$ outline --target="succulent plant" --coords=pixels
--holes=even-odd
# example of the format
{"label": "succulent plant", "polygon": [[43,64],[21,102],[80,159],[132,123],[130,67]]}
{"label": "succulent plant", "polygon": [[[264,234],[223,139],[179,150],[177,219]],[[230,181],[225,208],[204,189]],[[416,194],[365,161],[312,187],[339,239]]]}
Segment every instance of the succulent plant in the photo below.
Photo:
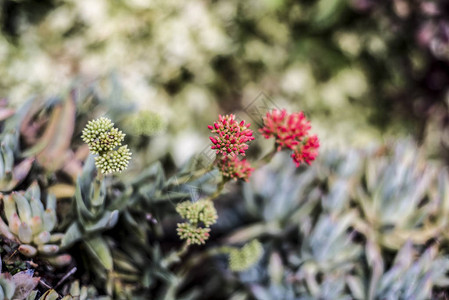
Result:
{"label": "succulent plant", "polygon": [[68,229],[66,235],[62,241],[62,246],[68,246],[81,239],[86,234],[91,234],[109,229],[116,224],[118,217],[118,209],[110,209],[110,202],[107,197],[106,184],[104,180],[99,180],[96,176],[96,170],[94,157],[90,156],[85,163],[82,174],[78,178],[76,185],[76,191],[74,199],[74,204],[76,215],[76,221],[71,224]]}
{"label": "succulent plant", "polygon": [[372,270],[362,270],[358,267],[353,274],[347,277],[347,281],[349,289],[354,298],[373,299],[414,299],[418,300],[433,299],[433,293],[434,288],[449,285],[449,279],[447,273],[449,270],[449,257],[438,254],[438,245],[433,245],[422,251],[413,246],[412,241],[407,241],[396,254],[393,261],[389,263],[383,258],[377,246],[372,243],[367,243],[366,259]]}
{"label": "succulent plant", "polygon": [[75,100],[76,94],[73,92],[61,99],[52,99],[48,101],[32,101],[25,110],[23,120],[20,125],[20,132],[22,144],[21,149],[23,156],[36,158],[36,161],[46,172],[53,173],[60,171],[75,179],[82,167],[82,162],[86,156],[86,151],[81,147],[76,150],[73,149],[73,143],[75,139],[77,101]]}
{"label": "succulent plant", "polygon": [[31,169],[34,159],[35,158],[26,158],[18,163],[15,159],[17,155],[16,151],[17,147],[17,134],[13,133],[3,133],[0,137],[1,142],[0,145],[0,190],[5,192],[9,191],[15,187],[26,178]]}
{"label": "succulent plant", "polygon": [[110,300],[111,298],[107,296],[98,296],[95,290],[89,289],[85,287],[79,288],[79,282],[76,281],[70,288],[69,294],[62,296],[54,289],[49,289],[38,298],[37,297],[39,292],[35,291],[26,299],[29,300],[56,300],[60,299],[65,300],[84,300],[93,299]]}
{"label": "succulent plant", "polygon": [[[76,185],[76,191],[73,204],[76,218],[68,228],[61,243],[62,247],[69,247],[78,241],[82,241],[83,247],[89,255],[93,273],[102,274],[106,271],[111,272],[113,269],[113,261],[110,248],[107,239],[103,237],[102,232],[115,226],[119,216],[119,208],[125,207],[127,196],[113,198],[107,192],[106,182],[97,177],[97,171],[95,165],[95,160],[93,156],[89,156],[84,166],[82,174],[78,178]],[[108,278],[103,277],[103,282]]]}
{"label": "succulent plant", "polygon": [[10,194],[2,194],[2,199],[6,220],[2,219],[0,221],[1,232],[6,237],[19,243],[18,251],[28,257],[33,257],[38,254],[44,256],[53,264],[60,266],[70,263],[71,257],[66,254],[59,254],[60,250],[60,243],[65,234],[59,233],[52,233],[57,224],[56,207],[56,198],[50,194],[47,195],[45,206],[41,201],[41,190],[35,181],[25,192],[13,192]]}
{"label": "succulent plant", "polygon": [[[298,152],[296,169],[288,153],[277,153],[262,160],[262,167],[254,169],[237,155],[230,157],[219,151],[248,152],[245,138],[240,146],[228,150],[226,132],[243,130],[250,137],[246,122],[242,126],[231,116],[223,117],[208,128],[213,130],[211,156],[203,151],[175,172],[170,155],[160,162],[149,164],[154,158],[147,148],[153,141],[142,128],[132,133],[131,116],[123,114],[120,96],[114,94],[114,105],[93,88],[80,96],[29,104],[16,116],[7,112],[3,119],[0,105],[0,185],[3,207],[0,223],[0,254],[8,258],[4,274],[0,275],[0,290],[10,299],[20,285],[12,279],[22,277],[28,299],[164,299],[395,299],[432,299],[449,288],[447,246],[449,239],[449,175],[439,164],[426,158],[412,141],[403,141],[369,149],[321,152],[316,158],[317,140],[308,142],[308,124],[302,114],[293,115],[291,123],[304,129],[295,133],[285,115],[278,130],[274,121],[263,133],[276,138],[278,146]],[[126,168],[130,155],[128,147],[123,145],[124,135],[107,119],[91,120],[92,116],[106,113],[126,130],[138,163],[127,171],[126,176],[103,176]],[[71,251],[74,265],[85,264],[67,277],[65,268],[53,268],[71,257],[59,254]],[[65,219],[55,230],[55,194],[58,200],[58,215]],[[37,282],[30,269],[41,276],[41,285],[34,287],[25,282]],[[22,253],[37,258],[23,261],[16,248]],[[137,126],[147,126],[149,114]],[[87,123],[82,135],[87,144],[83,146],[79,135]],[[302,163],[315,160],[311,167]],[[60,229],[65,229],[65,234],[54,233]],[[18,190],[29,185],[26,191]],[[248,153],[252,160],[254,151]]]}
{"label": "succulent plant", "polygon": [[12,299],[13,296],[15,291],[15,285],[12,279],[12,276],[8,273],[4,273],[0,274],[0,299]]}
{"label": "succulent plant", "polygon": [[2,262],[0,258],[0,299],[11,300],[16,299],[20,300],[24,299],[28,299],[33,300],[33,291],[39,283],[40,277],[33,277],[34,272],[31,270],[20,271],[13,275],[9,273],[1,273],[2,266]]}
{"label": "succulent plant", "polygon": [[79,284],[81,283],[77,280],[68,286],[67,292],[63,293],[63,297],[54,289],[49,289],[38,298],[36,297],[39,295],[38,291],[34,291],[28,296],[27,300],[55,300],[59,299],[66,300],[87,300],[91,299],[106,300],[110,300],[111,298],[107,296],[99,296],[97,290],[92,286],[84,286]]}
{"label": "succulent plant", "polygon": [[[238,276],[239,284],[245,285],[251,297],[258,299],[428,299],[435,297],[435,289],[444,291],[449,284],[447,278],[447,259],[435,245],[429,247],[425,245],[436,239],[446,244],[446,238],[449,186],[447,171],[425,160],[413,142],[406,140],[387,147],[341,153],[335,152],[322,153],[315,166],[294,172],[292,167],[287,168],[288,158],[284,155],[275,155],[271,164],[256,171],[249,183],[243,186],[245,206],[229,207],[230,212],[222,212],[217,231],[222,223],[241,224],[236,216],[253,221],[230,235],[224,240],[231,242],[240,242],[257,237],[263,242],[269,261],[263,260],[255,272],[244,272]],[[389,253],[399,250],[393,262],[384,252]],[[228,281],[225,288],[237,288]],[[278,241],[282,241],[281,246],[277,246]],[[421,254],[423,247],[428,249]]]}
{"label": "succulent plant", "polygon": [[275,155],[271,164],[262,168],[254,173],[251,181],[243,187],[244,198],[248,213],[254,218],[266,222],[278,223],[282,222],[290,218],[298,220],[303,216],[306,216],[318,203],[319,190],[315,185],[318,181],[318,171],[315,167],[308,168],[300,173],[296,173],[294,168],[286,164],[288,159],[285,153],[279,153]]}
{"label": "succulent plant", "polygon": [[[445,195],[439,195],[433,191],[440,189],[442,194],[448,183],[440,179],[447,178],[446,171],[441,170],[439,175],[435,165],[427,163],[414,143],[409,140],[396,143],[392,150],[391,156],[375,157],[367,157],[364,173],[365,181],[359,181],[354,191],[353,195],[360,207],[363,218],[358,221],[356,227],[367,236],[378,240],[383,246],[394,249],[399,249],[408,239],[420,244],[436,237],[445,230],[441,220],[447,218],[448,214],[449,198]],[[440,178],[439,183],[440,187],[438,187],[437,174]]]}
{"label": "succulent plant", "polygon": [[350,213],[340,217],[339,219],[335,219],[330,216],[324,215],[320,216],[316,224],[311,228],[303,225],[303,241],[301,245],[301,255],[297,257],[291,255],[292,264],[297,258],[297,261],[305,271],[309,270],[324,271],[336,269],[342,269],[351,265],[356,258],[360,257],[362,248],[353,242],[351,234],[348,231],[352,223],[355,218],[355,214]]}
{"label": "succulent plant", "polygon": [[24,116],[32,102],[29,102],[25,104],[13,114],[6,115],[4,120],[2,120],[2,129],[0,135],[0,191],[7,192],[13,189],[27,177],[31,169],[34,159],[33,157],[29,157],[20,153],[19,140],[19,131],[20,125],[24,118]]}

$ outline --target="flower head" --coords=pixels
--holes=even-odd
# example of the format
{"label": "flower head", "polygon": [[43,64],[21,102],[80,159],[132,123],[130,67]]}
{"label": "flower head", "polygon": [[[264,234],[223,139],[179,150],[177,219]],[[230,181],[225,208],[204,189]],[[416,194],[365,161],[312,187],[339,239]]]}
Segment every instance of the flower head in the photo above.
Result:
{"label": "flower head", "polygon": [[186,240],[188,245],[195,244],[199,244],[197,245],[205,244],[205,242],[209,237],[210,228],[205,228],[193,226],[192,224],[188,223],[178,223],[177,226],[177,232],[181,239],[182,239]]}
{"label": "flower head", "polygon": [[95,163],[98,169],[100,169],[103,174],[106,174],[116,172],[121,172],[126,169],[131,158],[132,153],[128,150],[127,145],[121,147],[117,150],[113,150],[105,153],[99,156],[95,157]]}
{"label": "flower head", "polygon": [[[216,223],[217,218],[217,212],[211,200],[200,200],[195,202],[186,201],[178,204],[176,207],[176,211],[180,214],[181,217],[187,219],[188,222],[178,224],[177,232],[181,239],[185,239],[189,245],[192,244],[204,244],[207,239],[209,238],[210,226]],[[204,225],[204,227],[198,226],[201,221]]]}
{"label": "flower head", "polygon": [[219,115],[219,120],[212,125],[208,126],[212,133],[217,134],[214,136],[209,138],[213,144],[210,148],[216,150],[216,154],[220,154],[224,156],[245,155],[245,152],[248,148],[247,142],[254,140],[253,131],[248,127],[251,125],[243,120],[240,123],[236,121],[234,114],[223,116]]}
{"label": "flower head", "polygon": [[269,111],[264,118],[264,127],[259,130],[266,139],[273,137],[276,139],[277,151],[284,149],[294,150],[291,156],[297,167],[298,167],[305,161],[308,165],[318,156],[319,141],[317,135],[309,135],[309,131],[311,128],[309,121],[305,117],[303,112],[289,114],[284,110],[280,111],[275,109],[270,113]]}
{"label": "flower head", "polygon": [[223,176],[227,178],[236,180],[241,179],[248,181],[249,178],[254,170],[254,168],[251,168],[250,163],[246,161],[246,159],[241,160],[236,156],[231,158],[225,157],[219,160],[217,164]]}
{"label": "flower head", "polygon": [[246,244],[240,249],[231,249],[229,256],[229,266],[232,271],[240,272],[248,269],[258,262],[261,257],[263,253],[263,247],[261,243],[257,240],[253,240]]}
{"label": "flower head", "polygon": [[212,201],[204,200],[199,200],[195,202],[186,201],[181,203],[176,206],[176,210],[182,218],[189,220],[189,222],[196,225],[201,222],[205,225],[203,226],[209,227],[216,222],[217,218],[217,212],[214,206]]}
{"label": "flower head", "polygon": [[298,167],[304,162],[305,162],[310,165],[311,162],[316,158],[318,154],[319,142],[318,138],[316,135],[312,135],[314,136],[307,137],[304,142],[296,146],[292,155],[291,156],[293,159],[297,167]]}
{"label": "flower head", "polygon": [[311,127],[310,124],[305,117],[303,112],[288,114],[285,109],[281,111],[273,109],[271,113],[269,111],[264,118],[264,127],[259,130],[265,138],[275,137],[279,152],[283,148],[293,149],[294,146],[298,145],[303,138],[307,135]]}
{"label": "flower head", "polygon": [[109,118],[102,117],[96,120],[89,121],[83,131],[82,137],[83,141],[89,145],[89,151],[95,154],[100,154],[111,150],[120,145],[126,135],[112,126],[114,125]]}
{"label": "flower head", "polygon": [[[121,131],[114,127],[110,119],[103,117],[95,120],[89,121],[83,131],[82,138],[89,146],[89,150],[94,154],[98,154],[100,156],[95,157],[95,164],[100,171],[104,174],[116,172],[120,172],[126,169],[132,154],[126,146],[121,146],[125,136]],[[120,147],[116,150],[114,149]]]}

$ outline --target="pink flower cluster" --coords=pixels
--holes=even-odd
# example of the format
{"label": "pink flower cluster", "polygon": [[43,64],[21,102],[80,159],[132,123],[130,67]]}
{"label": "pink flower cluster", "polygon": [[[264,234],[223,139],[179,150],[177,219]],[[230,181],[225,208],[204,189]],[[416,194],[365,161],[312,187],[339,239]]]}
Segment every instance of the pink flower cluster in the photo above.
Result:
{"label": "pink flower cluster", "polygon": [[319,142],[318,137],[315,135],[311,135],[313,136],[306,137],[304,143],[298,145],[295,149],[292,155],[291,155],[297,167],[299,167],[301,163],[305,162],[310,165],[312,161],[316,158],[318,154]]}
{"label": "pink flower cluster", "polygon": [[254,170],[254,168],[251,168],[250,163],[244,159],[240,160],[237,156],[230,158],[226,157],[218,160],[218,166],[224,177],[232,178],[236,180],[241,179],[248,181],[249,178]]}
{"label": "pink flower cluster", "polygon": [[284,149],[294,150],[291,156],[297,167],[304,163],[310,164],[318,156],[319,141],[317,135],[309,135],[311,125],[302,112],[289,114],[284,110],[273,109],[271,113],[269,111],[264,118],[264,127],[259,130],[266,139],[273,137],[276,139],[277,151]]}
{"label": "pink flower cluster", "polygon": [[238,156],[245,156],[245,152],[248,148],[247,142],[254,140],[253,131],[249,129],[250,125],[243,120],[240,123],[236,121],[234,114],[226,115],[225,116],[219,115],[219,120],[212,125],[207,126],[215,136],[211,136],[210,139],[212,143],[211,149],[216,150],[217,157],[216,162],[224,177],[228,178],[248,180],[253,170],[254,170],[246,160],[240,160]]}
{"label": "pink flower cluster", "polygon": [[219,120],[212,125],[207,126],[211,131],[217,135],[209,138],[214,145],[210,148],[216,150],[216,154],[220,154],[224,156],[231,155],[240,155],[244,156],[245,152],[248,148],[247,142],[253,140],[254,140],[253,131],[249,129],[250,123],[245,124],[243,120],[239,123],[235,120],[235,116],[233,114],[224,116],[219,115]]}

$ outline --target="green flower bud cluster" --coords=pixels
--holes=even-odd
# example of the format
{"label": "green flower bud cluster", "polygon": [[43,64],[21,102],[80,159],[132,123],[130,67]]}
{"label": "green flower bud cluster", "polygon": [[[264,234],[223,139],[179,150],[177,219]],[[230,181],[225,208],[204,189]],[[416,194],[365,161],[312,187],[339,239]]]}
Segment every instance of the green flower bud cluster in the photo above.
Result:
{"label": "green flower bud cluster", "polygon": [[121,146],[118,150],[114,151],[110,151],[101,156],[95,157],[95,162],[96,166],[100,169],[103,174],[106,174],[116,172],[120,172],[126,169],[131,158],[131,153],[127,147],[127,145]]}
{"label": "green flower bud cluster", "polygon": [[38,254],[46,256],[51,263],[60,266],[70,263],[71,259],[70,255],[59,255],[60,246],[59,246],[64,234],[60,233],[51,233],[57,224],[56,209],[56,199],[53,195],[49,194],[46,200],[46,209],[40,199],[40,190],[38,184],[34,182],[26,192],[14,192],[8,195],[1,195],[4,208],[4,212],[7,223],[0,217],[0,233],[7,238],[15,241],[20,244],[18,251],[28,257],[33,257]]}
{"label": "green flower bud cluster", "polygon": [[[126,169],[132,154],[126,146],[121,146],[125,136],[126,135],[114,127],[110,119],[103,117],[95,120],[89,121],[83,131],[82,137],[83,141],[89,145],[89,150],[94,154],[99,154],[99,156],[95,158],[96,166],[104,174],[116,172],[120,172]],[[119,146],[118,150],[114,149]]]}
{"label": "green flower bud cluster", "polygon": [[188,245],[195,244],[202,245],[200,244],[205,244],[205,242],[209,237],[210,228],[205,228],[193,226],[192,224],[185,222],[187,223],[181,223],[177,224],[178,226],[177,230],[178,234],[182,240],[186,240]]}
{"label": "green flower bud cluster", "polygon": [[[210,226],[216,223],[217,218],[217,213],[212,201],[206,200],[201,200],[194,202],[186,201],[177,205],[176,210],[180,215],[183,218],[188,220],[188,222],[178,224],[177,232],[181,239],[187,240],[187,244],[204,244],[207,239],[209,238]],[[205,227],[200,227],[198,223],[202,223]]]}
{"label": "green flower bud cluster", "polygon": [[124,138],[125,134],[112,126],[114,125],[109,118],[102,117],[96,120],[89,121],[83,131],[82,138],[84,142],[88,144],[91,152],[95,154],[100,154],[100,153],[109,151],[120,145]]}
{"label": "green flower bud cluster", "polygon": [[177,205],[176,210],[182,218],[189,220],[190,223],[195,225],[201,222],[207,227],[209,227],[216,222],[217,218],[218,218],[217,213],[212,201],[206,200],[199,200],[195,202],[186,201],[181,203]]}
{"label": "green flower bud cluster", "polygon": [[263,253],[263,247],[261,243],[257,240],[253,240],[246,244],[240,249],[232,248],[229,253],[229,266],[232,271],[239,272],[244,271],[250,268],[259,261]]}

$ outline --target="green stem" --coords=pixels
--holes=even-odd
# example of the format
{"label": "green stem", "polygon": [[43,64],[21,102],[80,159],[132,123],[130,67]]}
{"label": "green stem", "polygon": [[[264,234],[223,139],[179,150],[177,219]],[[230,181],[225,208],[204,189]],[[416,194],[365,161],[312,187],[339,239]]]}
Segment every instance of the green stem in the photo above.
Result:
{"label": "green stem", "polygon": [[214,162],[207,167],[203,169],[197,170],[193,172],[183,176],[179,177],[177,177],[177,181],[179,182],[190,181],[194,179],[196,179],[213,170],[214,166]]}
{"label": "green stem", "polygon": [[213,201],[215,199],[220,195],[223,190],[225,185],[229,180],[230,179],[223,179],[218,183],[216,191],[211,195],[205,198],[205,200],[209,200]]}
{"label": "green stem", "polygon": [[221,254],[228,254],[233,248],[234,247],[224,246],[220,246],[222,247],[217,247],[209,249],[188,259],[183,265],[183,267],[178,274],[182,277],[186,275],[189,271],[191,269],[200,262],[210,257]]}
{"label": "green stem", "polygon": [[97,170],[96,180],[98,181],[102,181],[104,178],[104,174],[99,170]]}
{"label": "green stem", "polygon": [[277,152],[277,145],[274,145],[274,148],[268,153],[258,160],[255,166],[256,169],[264,165],[269,163],[273,157]]}
{"label": "green stem", "polygon": [[178,262],[181,261],[182,256],[184,256],[188,250],[190,245],[186,242],[185,242],[180,250],[174,252],[164,259],[161,263],[161,265],[167,268],[168,268],[173,264]]}

